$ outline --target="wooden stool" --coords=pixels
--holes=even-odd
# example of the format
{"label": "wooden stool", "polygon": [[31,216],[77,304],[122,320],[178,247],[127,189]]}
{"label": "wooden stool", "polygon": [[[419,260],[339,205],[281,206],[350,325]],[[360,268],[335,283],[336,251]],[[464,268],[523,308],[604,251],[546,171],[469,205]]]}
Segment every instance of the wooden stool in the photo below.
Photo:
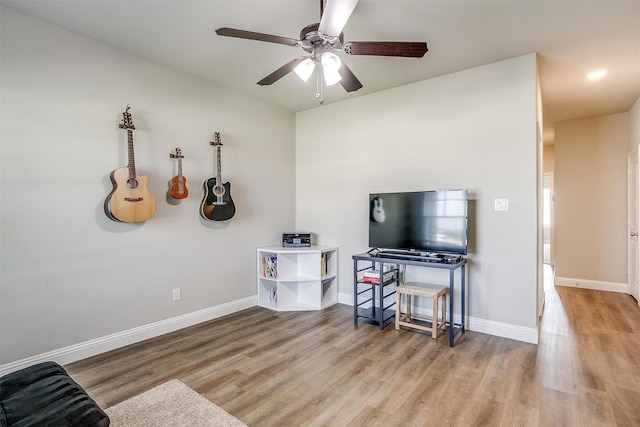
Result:
{"label": "wooden stool", "polygon": [[[432,338],[436,338],[438,329],[446,330],[446,295],[448,292],[448,287],[440,285],[430,284],[415,282],[406,282],[396,288],[396,302],[395,329],[399,330],[401,325],[408,327],[431,332]],[[412,314],[412,306],[411,296],[422,296],[432,298],[433,302],[433,313],[432,318],[422,317]],[[406,295],[406,314],[401,315],[401,295]],[[438,299],[442,297],[442,314],[440,324],[438,324]],[[431,323],[431,327],[422,324],[412,323],[412,319],[427,321]]]}

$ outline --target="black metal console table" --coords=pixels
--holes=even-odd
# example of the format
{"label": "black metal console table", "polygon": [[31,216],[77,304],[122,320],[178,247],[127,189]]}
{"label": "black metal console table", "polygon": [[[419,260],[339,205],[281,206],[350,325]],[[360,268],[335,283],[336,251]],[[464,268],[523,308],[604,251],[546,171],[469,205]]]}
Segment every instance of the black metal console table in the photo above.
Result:
{"label": "black metal console table", "polygon": [[[358,323],[359,318],[378,324],[381,331],[395,315],[395,291],[386,291],[389,285],[398,284],[400,279],[400,265],[406,265],[449,270],[449,285],[450,289],[449,304],[449,320],[448,324],[449,338],[449,346],[453,347],[454,339],[457,335],[465,332],[466,278],[466,266],[467,260],[463,258],[454,262],[444,262],[428,258],[381,255],[375,252],[352,255],[354,266],[354,324]],[[461,268],[461,311],[461,319],[459,325],[454,322],[455,282],[455,271]],[[376,271],[377,283],[365,282],[362,274],[368,270]],[[385,277],[384,264],[396,265],[385,282]],[[368,304],[367,308],[361,307]]]}

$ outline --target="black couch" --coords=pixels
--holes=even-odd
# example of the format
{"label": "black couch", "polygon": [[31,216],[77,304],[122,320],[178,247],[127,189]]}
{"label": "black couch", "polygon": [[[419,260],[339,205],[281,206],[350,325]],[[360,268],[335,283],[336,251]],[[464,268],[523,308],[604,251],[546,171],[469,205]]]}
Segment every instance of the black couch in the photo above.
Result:
{"label": "black couch", "polygon": [[110,421],[107,415],[67,373],[61,366],[54,362],[43,362],[6,375],[0,379],[0,427],[49,426],[53,427],[70,426],[87,426],[104,427],[109,426]]}

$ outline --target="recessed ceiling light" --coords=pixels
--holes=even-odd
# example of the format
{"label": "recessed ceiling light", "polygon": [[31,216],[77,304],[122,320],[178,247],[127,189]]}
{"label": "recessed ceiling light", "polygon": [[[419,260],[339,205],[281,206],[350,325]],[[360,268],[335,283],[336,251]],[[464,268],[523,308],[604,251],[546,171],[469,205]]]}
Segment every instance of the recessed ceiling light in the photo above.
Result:
{"label": "recessed ceiling light", "polygon": [[591,80],[596,80],[601,78],[605,76],[607,72],[607,70],[596,70],[598,71],[591,72],[586,75],[587,78]]}

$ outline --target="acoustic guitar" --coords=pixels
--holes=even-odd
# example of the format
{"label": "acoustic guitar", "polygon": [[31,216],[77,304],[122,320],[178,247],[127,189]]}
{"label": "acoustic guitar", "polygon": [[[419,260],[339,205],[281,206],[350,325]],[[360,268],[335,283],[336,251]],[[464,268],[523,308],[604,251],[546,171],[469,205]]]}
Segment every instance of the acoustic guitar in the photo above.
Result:
{"label": "acoustic guitar", "polygon": [[157,205],[154,198],[147,188],[148,176],[136,176],[133,140],[133,133],[134,127],[128,105],[123,115],[123,122],[119,124],[119,128],[127,130],[128,142],[128,163],[127,167],[114,170],[110,176],[111,181],[113,185],[113,189],[106,199],[104,205],[104,209],[107,216],[114,221],[134,223],[146,221],[155,215]]}
{"label": "acoustic guitar", "polygon": [[185,199],[188,195],[188,190],[186,186],[186,179],[182,173],[182,160],[184,157],[181,152],[181,148],[176,148],[174,153],[170,153],[168,157],[178,159],[178,175],[172,178],[171,183],[170,191],[169,193],[172,198],[177,199]]}
{"label": "acoustic guitar", "polygon": [[229,182],[222,183],[221,162],[221,148],[222,144],[219,132],[214,132],[214,140],[209,143],[216,148],[217,165],[215,178],[210,178],[204,181],[204,186],[205,194],[201,204],[200,212],[202,217],[207,220],[216,221],[223,221],[231,219],[235,214],[235,205],[231,197],[230,186]]}
{"label": "acoustic guitar", "polygon": [[378,223],[383,223],[385,220],[385,212],[383,206],[383,200],[378,197],[374,197],[371,202],[371,219]]}

